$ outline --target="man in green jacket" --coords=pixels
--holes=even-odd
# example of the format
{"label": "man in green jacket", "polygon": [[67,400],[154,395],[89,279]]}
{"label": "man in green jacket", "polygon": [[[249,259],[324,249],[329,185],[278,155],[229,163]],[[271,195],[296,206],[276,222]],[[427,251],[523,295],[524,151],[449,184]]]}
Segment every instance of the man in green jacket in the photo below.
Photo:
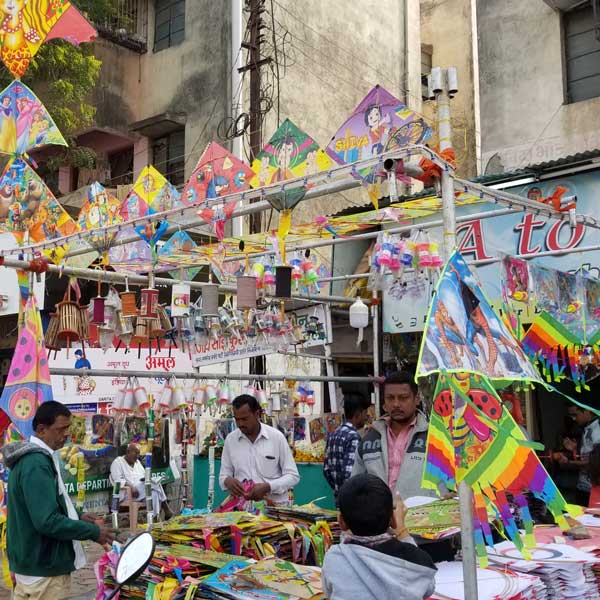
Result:
{"label": "man in green jacket", "polygon": [[60,600],[68,596],[70,591],[70,573],[85,566],[86,559],[80,540],[92,540],[100,544],[110,543],[114,538],[114,531],[95,523],[95,517],[90,514],[83,514],[80,519],[67,493],[61,475],[56,453],[65,443],[71,420],[71,414],[67,407],[58,402],[50,401],[40,404],[32,423],[35,433],[28,442],[19,442],[8,445],[2,450],[5,464],[10,470],[8,481],[7,552],[11,571],[15,576],[16,584],[12,600]]}

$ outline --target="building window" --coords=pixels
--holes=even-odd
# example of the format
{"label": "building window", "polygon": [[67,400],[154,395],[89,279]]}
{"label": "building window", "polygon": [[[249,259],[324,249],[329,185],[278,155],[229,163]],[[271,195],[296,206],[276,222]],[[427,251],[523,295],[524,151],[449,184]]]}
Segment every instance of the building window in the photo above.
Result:
{"label": "building window", "polygon": [[177,45],[183,42],[185,37],[185,0],[156,0],[155,9],[155,21],[154,52]]}
{"label": "building window", "polygon": [[185,179],[185,130],[181,129],[172,132],[159,138],[154,139],[152,144],[153,158],[153,164],[173,185],[177,186],[183,184]]}
{"label": "building window", "polygon": [[421,44],[421,72],[422,94],[422,100],[429,100],[428,85],[427,79],[431,72],[432,66],[433,46],[428,44]]}
{"label": "building window", "polygon": [[566,68],[567,101],[572,103],[600,96],[600,40],[597,36],[597,25],[594,18],[592,6],[588,4],[581,8],[564,13],[563,17],[564,23],[565,56]]}

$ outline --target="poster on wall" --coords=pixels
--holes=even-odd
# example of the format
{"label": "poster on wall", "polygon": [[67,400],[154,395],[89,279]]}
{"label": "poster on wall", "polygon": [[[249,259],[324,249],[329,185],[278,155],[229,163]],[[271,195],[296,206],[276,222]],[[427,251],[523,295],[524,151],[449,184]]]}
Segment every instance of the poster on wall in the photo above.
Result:
{"label": "poster on wall", "polygon": [[[534,257],[543,251],[568,251],[598,243],[595,231],[580,224],[572,230],[567,222],[561,222],[538,215],[522,212],[480,220],[464,221],[457,225],[457,248],[467,262],[495,258],[504,255],[523,255],[529,259],[535,259],[533,264],[572,273],[580,269],[587,271],[594,277],[600,278],[600,250],[567,253],[562,255]],[[400,333],[422,331],[425,325],[430,298],[427,286],[406,288],[401,285],[393,285],[383,294],[383,330],[387,333]],[[567,188],[565,196],[577,195],[577,213],[600,217],[600,208],[597,201],[597,191],[600,185],[600,171],[575,175],[569,178],[544,181],[525,186],[511,187],[510,192],[532,199],[551,196],[560,185]],[[498,310],[502,301],[502,288],[503,270],[502,261],[477,266],[477,274],[482,283],[483,290],[493,307]],[[519,304],[520,318],[523,323],[531,322],[535,316],[534,296]],[[478,205],[470,207],[460,207],[457,212],[460,216],[498,209],[494,204]],[[442,239],[442,228],[430,229],[432,239]]]}
{"label": "poster on wall", "polygon": [[[101,349],[87,348],[84,357],[81,350],[74,349],[49,352],[49,368],[88,368],[102,370],[160,372],[193,372],[192,362],[188,354],[174,348],[170,352],[166,347],[158,351],[154,348],[151,355],[146,348],[138,359],[137,350],[125,353],[123,349],[118,350],[110,349],[105,352]],[[97,412],[106,412],[118,394],[119,389],[124,387],[126,379],[118,376],[104,377],[83,374],[77,377],[57,375],[51,376],[54,399],[69,405],[81,406],[81,412],[92,412],[92,404],[97,405]],[[162,377],[153,377],[143,380],[148,392],[157,392],[163,389],[165,381]]]}
{"label": "poster on wall", "polygon": [[[238,360],[260,355],[273,354],[281,346],[281,342],[274,342],[269,339],[251,338],[238,339],[234,337],[226,337],[220,336],[216,339],[211,340],[198,348],[199,350],[193,357],[193,366],[199,367],[223,362],[229,360]],[[301,328],[304,340],[301,346],[305,348],[332,343],[331,330],[331,318],[328,306],[318,305],[314,307],[300,309],[286,313],[289,315],[294,314],[297,325]]]}

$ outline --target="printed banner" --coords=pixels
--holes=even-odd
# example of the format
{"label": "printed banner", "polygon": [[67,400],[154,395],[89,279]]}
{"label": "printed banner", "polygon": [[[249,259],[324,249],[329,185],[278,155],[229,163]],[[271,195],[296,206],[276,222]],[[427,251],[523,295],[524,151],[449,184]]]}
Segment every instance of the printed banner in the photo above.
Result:
{"label": "printed banner", "polygon": [[[49,360],[50,368],[89,368],[102,370],[163,372],[168,371],[193,372],[192,362],[189,355],[174,348],[170,352],[166,347],[158,351],[154,347],[150,355],[147,348],[143,348],[139,359],[137,349],[125,353],[124,349],[117,350],[111,349],[105,352],[101,349],[91,349],[87,348],[84,359],[80,350],[62,350],[49,352]],[[116,398],[119,390],[124,387],[127,379],[119,377],[99,377],[92,375],[83,375],[79,377],[51,375],[54,399],[75,407],[84,407],[80,412],[87,412],[86,407],[93,403],[98,405],[98,412],[105,412]],[[149,393],[161,391],[164,384],[164,379],[157,377],[144,379],[143,384]]]}
{"label": "printed banner", "polygon": [[[499,257],[501,253],[508,255],[523,255],[534,259],[539,252],[568,250],[597,243],[596,233],[580,224],[572,230],[567,222],[560,222],[537,215],[520,212],[519,213],[486,219],[461,222],[457,226],[458,250],[466,261],[479,260]],[[428,287],[394,285],[383,294],[383,330],[388,333],[398,333],[420,331],[424,330],[430,298]],[[581,173],[567,179],[558,179],[512,188],[511,192],[532,199],[551,196],[559,185],[568,188],[566,195],[577,195],[577,212],[600,218],[600,208],[597,202],[597,191],[600,180],[600,173]],[[589,272],[593,277],[600,278],[600,251],[593,251],[535,258],[534,264],[566,272],[573,272],[579,269]],[[476,272],[483,285],[483,291],[496,311],[502,305],[502,282],[504,275],[502,261],[477,267]],[[539,310],[535,307],[535,293],[530,293],[519,309],[521,323],[531,323]],[[458,207],[457,215],[465,215],[498,209],[497,205],[489,204]],[[433,239],[442,239],[441,228],[433,228],[430,232]]]}
{"label": "printed banner", "polygon": [[[193,356],[193,366],[199,367],[231,360],[237,360],[275,353],[281,346],[277,343],[269,340],[259,341],[255,338],[239,340],[235,338],[219,336],[217,340],[212,340],[200,347],[200,351]],[[306,348],[332,343],[331,330],[331,318],[328,306],[319,305],[317,306],[293,311],[298,325],[302,328],[305,340],[302,347]]]}

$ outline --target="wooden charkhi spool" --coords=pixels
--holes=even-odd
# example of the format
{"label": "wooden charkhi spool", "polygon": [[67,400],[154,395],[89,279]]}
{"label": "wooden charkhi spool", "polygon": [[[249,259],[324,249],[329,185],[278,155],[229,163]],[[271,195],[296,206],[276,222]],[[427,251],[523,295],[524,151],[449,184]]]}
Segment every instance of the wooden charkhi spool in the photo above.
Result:
{"label": "wooden charkhi spool", "polygon": [[136,296],[135,292],[131,291],[123,291],[120,295],[122,305],[121,312],[124,317],[132,317],[137,315]]}
{"label": "wooden charkhi spool", "polygon": [[152,319],[147,321],[148,324],[149,336],[150,339],[158,339],[162,338],[166,334],[166,330],[164,328],[160,318],[156,319]]}
{"label": "wooden charkhi spool", "polygon": [[165,307],[161,305],[159,305],[158,309],[157,309],[161,326],[165,330],[165,335],[169,334],[169,332],[173,331],[175,327],[172,320],[169,315]]}
{"label": "wooden charkhi spool", "polygon": [[149,324],[147,320],[137,318],[134,333],[130,342],[136,344],[141,344],[147,341],[149,338],[148,332],[149,328]]}
{"label": "wooden charkhi spool", "polygon": [[88,313],[87,307],[78,306],[78,329],[80,340],[89,340],[90,336],[89,322]]}
{"label": "wooden charkhi spool", "polygon": [[66,340],[67,342],[78,341],[80,340],[79,333],[79,305],[76,303],[68,300],[64,300],[56,305],[59,323],[57,337],[61,340]]}
{"label": "wooden charkhi spool", "polygon": [[256,308],[257,302],[257,281],[256,277],[250,276],[239,276],[237,279],[237,308],[247,310]]}
{"label": "wooden charkhi spool", "polygon": [[48,350],[56,350],[60,349],[59,338],[58,340],[59,322],[58,313],[51,313],[47,329],[45,335],[45,345]]}

